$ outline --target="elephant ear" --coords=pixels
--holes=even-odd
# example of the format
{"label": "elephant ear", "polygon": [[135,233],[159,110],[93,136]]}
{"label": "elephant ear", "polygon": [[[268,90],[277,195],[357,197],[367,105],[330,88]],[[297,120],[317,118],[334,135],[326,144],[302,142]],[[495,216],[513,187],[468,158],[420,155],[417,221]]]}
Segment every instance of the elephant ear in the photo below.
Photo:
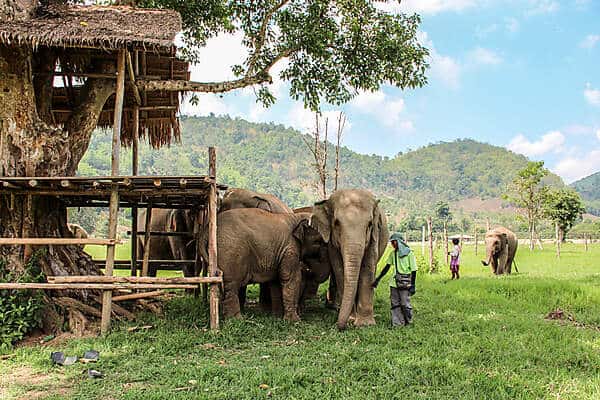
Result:
{"label": "elephant ear", "polygon": [[260,196],[255,195],[254,197],[253,195],[253,199],[257,201],[255,207],[269,212],[273,212],[272,211],[271,205],[268,200]]}
{"label": "elephant ear", "polygon": [[309,220],[307,219],[301,219],[298,224],[294,229],[292,233],[295,238],[300,241],[303,241],[305,236],[306,229],[308,229]]}
{"label": "elephant ear", "polygon": [[324,200],[315,204],[312,210],[312,214],[309,225],[318,231],[322,238],[325,243],[329,243],[331,236],[331,230],[330,213],[328,201]]}
{"label": "elephant ear", "polygon": [[382,255],[386,248],[389,236],[389,233],[387,225],[387,219],[384,212],[379,206],[379,200],[377,200],[374,210],[373,219],[373,228],[371,234],[371,240],[374,244],[379,252],[378,257]]}

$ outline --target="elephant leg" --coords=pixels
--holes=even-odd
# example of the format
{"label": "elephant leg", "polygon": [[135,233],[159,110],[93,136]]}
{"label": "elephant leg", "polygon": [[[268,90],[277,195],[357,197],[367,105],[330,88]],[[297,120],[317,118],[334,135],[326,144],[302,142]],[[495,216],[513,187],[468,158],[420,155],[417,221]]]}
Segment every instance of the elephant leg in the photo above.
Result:
{"label": "elephant leg", "polygon": [[241,286],[238,291],[238,298],[240,306],[240,308],[242,311],[244,307],[246,302],[246,298],[247,292],[246,294],[247,288],[247,286]]}
{"label": "elephant leg", "polygon": [[[330,289],[331,299],[334,300],[333,309],[339,310],[343,294],[343,285],[344,279],[343,270],[343,262],[338,250],[330,248],[329,255],[333,273],[330,276]],[[331,293],[332,290],[335,293]]]}
{"label": "elephant leg", "polygon": [[357,295],[356,318],[354,322],[354,326],[362,326],[375,325],[373,306],[373,298],[374,290],[371,285],[374,279],[373,275],[374,275],[373,271],[367,267],[363,267],[360,272],[358,286]]}
{"label": "elephant leg", "polygon": [[299,292],[302,277],[301,276],[301,267],[298,263],[298,256],[294,254],[285,257],[282,262],[282,266],[279,274],[282,291],[283,306],[284,312],[284,320],[291,321],[299,321],[300,319],[297,312],[298,308]]}
{"label": "elephant leg", "polygon": [[241,314],[239,297],[240,286],[232,283],[233,282],[228,282],[224,284],[224,292],[222,304],[224,318],[241,318]]}
{"label": "elephant leg", "polygon": [[272,301],[271,296],[271,294],[270,283],[268,282],[264,283],[260,283],[259,286],[260,286],[259,293],[259,302],[261,309],[268,312],[271,308]]}
{"label": "elephant leg", "polygon": [[282,288],[278,282],[271,282],[268,287],[270,293],[271,307],[271,311],[274,316],[281,317],[283,316],[284,308],[282,290]]}
{"label": "elephant leg", "polygon": [[337,285],[335,275],[336,274],[332,273],[329,278],[328,288],[326,296],[326,304],[325,304],[327,308],[335,309],[339,307],[336,305],[340,303],[337,302]]}

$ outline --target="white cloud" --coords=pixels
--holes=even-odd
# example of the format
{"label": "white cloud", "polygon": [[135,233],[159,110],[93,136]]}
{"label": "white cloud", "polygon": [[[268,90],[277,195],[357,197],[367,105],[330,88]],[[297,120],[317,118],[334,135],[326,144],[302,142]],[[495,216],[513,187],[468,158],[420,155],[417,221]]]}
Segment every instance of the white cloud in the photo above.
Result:
{"label": "white cloud", "polygon": [[568,183],[570,183],[590,175],[596,172],[600,171],[600,149],[595,149],[582,156],[572,157],[568,157],[560,160],[552,170],[554,172],[561,176]]}
{"label": "white cloud", "polygon": [[489,2],[488,0],[403,0],[400,2],[393,1],[386,3],[381,3],[379,7],[392,12],[418,13],[421,14],[438,14],[436,13],[451,11],[456,12],[482,5]]}
{"label": "white cloud", "polygon": [[590,84],[588,83],[585,90],[584,91],[584,97],[589,104],[593,106],[599,106],[600,108],[600,90],[592,88]]}
{"label": "white cloud", "polygon": [[513,17],[510,17],[505,19],[505,28],[509,33],[513,33],[513,34],[519,31],[520,27],[520,23],[517,19]]}
{"label": "white cloud", "polygon": [[181,107],[181,113],[185,115],[200,116],[206,116],[212,113],[218,115],[234,114],[233,110],[228,107],[226,103],[219,95],[213,94],[198,94],[199,101],[198,104],[194,105],[187,100],[183,100]]}
{"label": "white cloud", "polygon": [[392,98],[381,91],[376,92],[362,92],[352,100],[350,104],[355,110],[364,114],[368,114],[373,116],[375,120],[389,127],[396,128],[403,132],[414,130],[413,122],[404,117],[405,103],[402,98]]}
{"label": "white cloud", "polygon": [[599,128],[596,132],[596,136],[598,139],[599,141],[600,139],[600,130]]}
{"label": "white cloud", "polygon": [[501,64],[503,60],[501,56],[500,56],[495,52],[491,50],[480,47],[477,47],[469,53],[468,57],[473,63],[481,65],[496,65]]}
{"label": "white cloud", "polygon": [[513,152],[522,154],[528,157],[533,157],[542,155],[551,152],[557,152],[564,143],[565,139],[564,135],[558,131],[551,131],[542,136],[538,141],[531,141],[521,134],[514,137],[508,145],[507,148]]}
{"label": "white cloud", "polygon": [[559,10],[560,6],[559,2],[554,0],[529,0],[530,6],[528,13],[529,15],[546,14],[553,13]]}
{"label": "white cloud", "polygon": [[429,39],[427,32],[419,31],[417,35],[419,42],[428,48],[430,52],[430,56],[431,60],[430,65],[431,76],[435,79],[439,79],[443,83],[454,90],[460,86],[460,77],[462,68],[460,64],[454,59],[452,57],[440,54],[436,49],[431,39]]}
{"label": "white cloud", "polygon": [[[287,123],[294,128],[304,133],[315,130],[315,113],[309,109],[304,108],[304,105],[300,102],[295,102],[288,113]],[[340,110],[329,110],[327,111],[322,111],[320,118],[319,117],[322,132],[324,131],[325,121],[327,118],[329,129],[329,138],[330,140],[335,137],[335,133],[337,130],[337,124]],[[350,130],[352,125],[347,116],[344,132],[345,135]]]}
{"label": "white cloud", "polygon": [[579,46],[583,48],[590,49],[594,48],[599,41],[600,43],[600,35],[596,34],[589,34],[580,42]]}

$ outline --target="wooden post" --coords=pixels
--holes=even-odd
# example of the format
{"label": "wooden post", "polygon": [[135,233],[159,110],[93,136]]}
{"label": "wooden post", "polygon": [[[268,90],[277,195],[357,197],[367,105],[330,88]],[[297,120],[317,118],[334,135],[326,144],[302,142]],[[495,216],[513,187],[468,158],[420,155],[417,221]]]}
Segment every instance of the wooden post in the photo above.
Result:
{"label": "wooden post", "polygon": [[486,218],[486,232],[490,230],[490,222],[489,218],[490,217]]}
{"label": "wooden post", "polygon": [[584,244],[585,250],[587,253],[588,249],[588,238],[587,233],[584,233]]}
{"label": "wooden post", "polygon": [[421,242],[422,246],[422,254],[424,257],[425,253],[425,239],[426,235],[425,226],[424,224],[422,227],[422,244]]}
{"label": "wooden post", "polygon": [[408,233],[406,230],[404,233],[404,242],[407,243],[408,243]]}
{"label": "wooden post", "polygon": [[[196,253],[194,262],[194,266],[195,276],[202,276],[203,265],[202,261],[201,252],[201,239],[200,235],[202,231],[203,227],[203,219],[204,213],[202,209],[196,209],[195,213],[194,236],[196,245]],[[206,292],[207,285],[203,283],[202,288],[202,293]],[[193,295],[197,296],[199,291],[195,290]]]}
{"label": "wooden post", "polygon": [[[111,172],[112,176],[119,176],[119,163],[120,141],[124,95],[125,61],[125,50],[120,50],[117,57],[117,78],[113,125],[111,168]],[[116,239],[118,218],[119,200],[118,187],[113,184],[110,198],[108,239]],[[102,298],[101,333],[103,335],[107,334],[110,329],[110,321],[112,305],[112,290],[104,290]],[[107,245],[105,276],[112,276],[116,249],[115,244]]]}
{"label": "wooden post", "polygon": [[149,262],[150,249],[151,243],[151,234],[150,236],[151,231],[152,211],[152,203],[150,200],[147,206],[145,219],[144,238],[144,251],[142,263],[142,276],[148,276]]}
{"label": "wooden post", "polygon": [[[212,179],[210,186],[208,222],[208,264],[209,276],[213,277],[218,275],[217,268],[217,196],[216,173],[216,149],[213,147],[209,147],[209,175]],[[215,330],[219,329],[219,293],[217,284],[210,284],[210,325],[211,329]]]}
{"label": "wooden post", "polygon": [[556,249],[556,254],[558,259],[560,259],[560,229],[558,223],[555,223],[555,231]]}
{"label": "wooden post", "polygon": [[445,245],[444,244],[445,254],[445,259],[446,265],[449,265],[449,257],[448,252],[449,254],[448,234],[447,229],[447,224],[445,220],[443,223],[443,238]]}
{"label": "wooden post", "polygon": [[[131,214],[132,218],[131,225],[131,276],[137,276],[137,229],[138,210],[137,205],[134,204],[131,209]],[[133,108],[133,127],[132,150],[132,175],[134,176],[138,175],[138,157],[139,115],[139,107],[136,103]]]}
{"label": "wooden post", "polygon": [[478,253],[478,232],[476,227],[474,234],[475,248],[475,254],[477,257]]}
{"label": "wooden post", "polygon": [[434,272],[435,270],[434,268],[433,257],[434,252],[433,243],[432,218],[428,216],[427,220],[429,239],[429,261],[430,273]]}

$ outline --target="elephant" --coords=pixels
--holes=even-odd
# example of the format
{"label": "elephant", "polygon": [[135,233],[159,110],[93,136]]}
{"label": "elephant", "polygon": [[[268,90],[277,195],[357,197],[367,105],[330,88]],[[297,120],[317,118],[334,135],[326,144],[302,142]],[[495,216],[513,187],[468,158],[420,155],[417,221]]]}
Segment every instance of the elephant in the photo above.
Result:
{"label": "elephant", "polygon": [[257,208],[274,213],[293,213],[293,210],[274,195],[254,192],[249,190],[237,188],[230,188],[225,193],[222,200],[219,212],[240,208]]}
{"label": "elephant", "polygon": [[[217,214],[217,244],[219,249],[217,263],[223,279],[223,293],[222,304],[224,318],[241,317],[239,289],[251,283],[259,283],[272,282],[272,294],[278,293],[277,288],[280,284],[281,299],[273,297],[274,312],[279,301],[283,302],[283,315],[285,320],[299,321],[298,306],[302,270],[307,268],[301,261],[301,257],[316,256],[320,248],[320,234],[309,226],[310,214],[277,214],[258,209],[234,209]],[[203,233],[201,250],[207,252],[207,235]]]}
{"label": "elephant", "polygon": [[[225,192],[219,208],[219,212],[242,208],[253,208],[262,209],[269,212],[276,213],[290,214],[294,211],[277,197],[273,195],[264,193],[260,193],[245,189],[237,188],[230,188]],[[262,283],[260,286],[259,302],[262,308],[266,310],[271,309],[271,293],[273,292],[268,283]],[[246,300],[246,287],[241,287],[239,292],[240,302],[243,308]]]}
{"label": "elephant", "polygon": [[311,225],[317,229],[328,246],[328,252],[337,287],[336,302],[340,307],[337,323],[338,330],[346,329],[351,312],[356,311],[354,326],[374,325],[373,298],[374,290],[372,286],[377,262],[383,253],[387,244],[389,235],[385,215],[374,196],[366,190],[354,189],[345,189],[334,192],[329,199],[314,204]]}
{"label": "elephant", "polygon": [[[200,213],[200,218],[197,222],[193,211],[181,209],[172,209],[167,217],[166,227],[166,231],[180,234],[189,233],[189,235],[179,236],[168,236],[168,240],[172,256],[174,260],[196,260],[196,242],[193,235],[196,224],[199,224],[199,229],[203,229],[204,225],[204,213]],[[196,271],[196,264],[184,264],[182,268],[183,276],[190,277],[198,276],[201,271]]]}
{"label": "elephant", "polygon": [[486,249],[486,260],[482,261],[483,266],[491,266],[491,272],[497,275],[505,274],[510,274],[512,270],[512,265],[518,246],[518,240],[515,234],[511,231],[503,227],[497,227],[487,232],[485,237]]}
{"label": "elephant", "polygon": [[[149,260],[194,260],[196,255],[194,236],[151,236],[150,241],[150,249]],[[174,232],[181,233],[194,231],[195,220],[191,211],[179,209],[153,209],[149,231]],[[138,215],[137,227],[138,231],[145,231],[146,209],[141,209]],[[190,277],[197,276],[200,271],[195,271],[195,265],[191,264],[185,264],[182,269],[185,277]],[[143,257],[144,245],[144,235],[138,235],[137,248],[138,257]],[[148,274],[150,276],[156,276],[157,267],[150,264]],[[202,227],[202,221],[200,223]]]}
{"label": "elephant", "polygon": [[[77,239],[86,239],[89,237],[88,233],[84,228],[77,224],[72,223],[68,223],[67,226],[73,237]],[[85,246],[84,244],[80,244],[79,247],[83,250]]]}

